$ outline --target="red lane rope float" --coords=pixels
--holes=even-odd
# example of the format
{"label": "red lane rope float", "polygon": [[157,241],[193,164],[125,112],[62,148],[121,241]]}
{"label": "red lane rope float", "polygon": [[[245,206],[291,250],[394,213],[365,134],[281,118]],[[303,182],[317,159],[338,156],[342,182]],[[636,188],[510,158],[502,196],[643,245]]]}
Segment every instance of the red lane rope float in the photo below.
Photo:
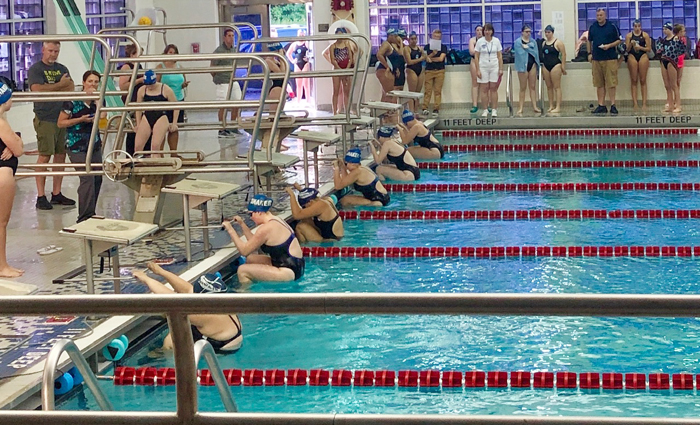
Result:
{"label": "red lane rope float", "polygon": [[[222,371],[229,386],[267,386],[354,387],[457,388],[464,388],[559,389],[624,390],[689,390],[700,389],[700,374],[680,373],[670,375],[666,373],[641,373],[587,372],[579,373],[564,371],[557,372],[535,371],[476,371],[402,370],[398,371],[380,370],[363,370],[283,369],[226,369]],[[162,386],[171,386],[176,384],[175,368],[135,367],[117,367],[112,378],[115,385]],[[209,370],[203,369],[198,371],[198,383],[203,386],[215,386],[214,380]]]}
{"label": "red lane rope float", "polygon": [[700,257],[700,246],[518,246],[496,247],[475,247],[470,247],[302,247],[304,257],[327,258],[445,258],[451,257],[487,259],[496,259],[536,257],[570,257],[574,258],[587,257],[645,257],[649,258],[670,257],[688,258],[693,257]]}
{"label": "red lane rope float", "polygon": [[383,184],[387,191],[400,193],[423,192],[497,192],[501,191],[518,192],[582,191],[700,191],[700,183],[649,183],[639,182],[637,183],[518,183],[466,183],[444,184]]}
{"label": "red lane rope float", "polygon": [[700,161],[694,160],[621,160],[617,161],[513,161],[491,162],[482,161],[478,162],[418,162],[419,169],[442,170],[502,169],[569,169],[573,168],[577,169],[582,168],[698,168],[700,165]]}
{"label": "red lane rope float", "polygon": [[593,219],[700,219],[700,210],[478,210],[456,211],[365,211],[339,211],[340,217],[345,220],[445,220],[486,221],[510,221],[547,220],[551,219],[570,220]]}
{"label": "red lane rope float", "polygon": [[446,152],[509,152],[532,151],[587,151],[610,150],[639,150],[643,149],[650,150],[680,149],[689,150],[696,150],[700,149],[700,142],[651,142],[601,143],[591,142],[593,143],[549,143],[527,144],[456,144],[443,146]]}
{"label": "red lane rope float", "polygon": [[519,137],[523,138],[534,137],[590,136],[627,136],[642,135],[646,136],[653,135],[683,135],[698,134],[698,128],[632,128],[628,129],[546,129],[510,130],[446,130],[442,131],[443,138],[458,137]]}

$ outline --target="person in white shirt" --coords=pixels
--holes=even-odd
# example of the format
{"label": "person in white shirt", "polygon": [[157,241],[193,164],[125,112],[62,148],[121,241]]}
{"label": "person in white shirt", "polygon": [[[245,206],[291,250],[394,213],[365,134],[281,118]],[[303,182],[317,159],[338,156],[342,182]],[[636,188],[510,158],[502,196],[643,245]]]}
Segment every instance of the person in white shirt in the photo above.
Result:
{"label": "person in white shirt", "polygon": [[481,117],[488,117],[490,112],[492,117],[497,117],[498,94],[497,92],[503,72],[502,44],[498,38],[494,37],[494,26],[490,23],[486,23],[483,28],[483,34],[485,35],[476,42],[475,51],[475,56],[477,71],[477,81],[480,85],[480,90],[484,105],[484,110]]}

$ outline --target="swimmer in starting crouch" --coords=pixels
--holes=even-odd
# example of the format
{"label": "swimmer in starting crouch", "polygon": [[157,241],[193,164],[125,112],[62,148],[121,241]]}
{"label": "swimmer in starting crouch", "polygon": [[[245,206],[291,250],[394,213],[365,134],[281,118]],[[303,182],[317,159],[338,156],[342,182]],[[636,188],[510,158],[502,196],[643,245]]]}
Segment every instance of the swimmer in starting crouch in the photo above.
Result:
{"label": "swimmer in starting crouch", "polygon": [[[378,140],[372,140],[369,145],[377,167],[375,172],[383,182],[386,179],[406,181],[417,181],[420,177],[420,171],[415,160],[412,155],[405,146],[396,139],[392,137],[395,131],[394,127],[384,126],[379,128],[377,135]],[[381,164],[387,159],[390,164]],[[375,149],[375,143],[378,145],[379,151]]]}
{"label": "swimmer in starting crouch", "polygon": [[[243,340],[241,320],[234,314],[192,314],[187,316],[190,322],[194,341],[206,339],[217,352],[228,353],[236,351],[240,348]],[[168,288],[161,282],[146,275],[145,271],[133,271],[133,276],[148,286],[154,294],[173,294],[178,293],[189,294],[196,293],[200,294],[219,293],[227,293],[227,287],[220,277],[213,275],[205,275],[192,284],[173,273],[165,270],[159,265],[154,262],[148,262],[148,269],[155,274],[164,278],[172,287],[174,291]],[[172,338],[169,332],[163,342],[163,349],[172,350]]]}
{"label": "swimmer in starting crouch", "polygon": [[302,243],[307,242],[317,242],[339,240],[344,236],[344,230],[342,220],[340,217],[334,201],[327,197],[320,198],[319,193],[315,188],[307,188],[303,189],[297,184],[295,186],[299,193],[295,198],[292,188],[288,187],[286,190],[290,197],[290,205],[293,218],[298,221],[295,228],[298,238]]}
{"label": "swimmer in starting crouch", "polygon": [[402,115],[402,119],[403,125],[399,123],[399,130],[403,143],[409,146],[408,150],[415,159],[442,159],[444,156],[444,150],[440,143],[426,126],[422,122],[417,120],[411,111],[405,110]]}
{"label": "swimmer in starting crouch", "polygon": [[[248,210],[252,220],[257,226],[254,234],[241,217],[237,216],[232,219],[240,226],[246,241],[242,240],[229,221],[224,221],[224,226],[241,255],[246,257],[245,264],[240,265],[237,272],[240,284],[248,284],[254,281],[266,281],[287,282],[300,279],[304,275],[305,263],[301,247],[293,229],[283,220],[269,212],[273,203],[272,199],[259,193],[253,197],[248,206]],[[267,255],[252,254],[258,249]]]}
{"label": "swimmer in starting crouch", "polygon": [[[390,201],[390,197],[386,189],[379,180],[379,177],[369,168],[361,165],[361,152],[359,148],[352,148],[346,153],[344,163],[337,160],[333,162],[334,186],[337,191],[337,196],[342,206],[346,207],[353,206],[386,206]],[[352,185],[363,196],[346,193],[348,192],[342,190]]]}

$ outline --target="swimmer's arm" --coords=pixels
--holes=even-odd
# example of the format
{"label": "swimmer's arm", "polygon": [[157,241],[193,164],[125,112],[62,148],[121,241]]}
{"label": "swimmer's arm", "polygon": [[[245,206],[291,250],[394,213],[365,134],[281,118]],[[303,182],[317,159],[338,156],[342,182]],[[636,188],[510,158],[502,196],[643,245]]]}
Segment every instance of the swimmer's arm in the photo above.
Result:
{"label": "swimmer's arm", "polygon": [[[145,85],[141,87],[137,93],[137,97],[136,101],[139,102],[143,102],[143,100],[145,93],[146,87]],[[141,120],[143,113],[143,111],[141,111],[137,110],[136,112],[135,110],[135,120],[136,126],[140,125]]]}
{"label": "swimmer's arm", "polygon": [[410,143],[414,141],[415,137],[417,137],[420,128],[419,125],[415,125],[410,129],[408,130],[407,135],[407,140],[404,141],[404,143]]}
{"label": "swimmer's arm", "polygon": [[294,62],[295,60],[292,54],[296,49],[297,45],[297,42],[292,42],[285,54],[285,55],[290,62]]}
{"label": "swimmer's arm", "polygon": [[377,59],[386,69],[390,69],[390,68],[385,56],[387,51],[389,50],[389,44],[386,42],[382,44],[376,55]]}
{"label": "swimmer's arm", "polygon": [[159,281],[146,275],[146,271],[137,271],[133,272],[133,276],[143,283],[147,285],[151,291],[155,294],[163,294],[167,295],[176,293],[170,289],[166,287]]}
{"label": "swimmer's arm", "polygon": [[651,51],[651,47],[652,43],[651,44],[651,39],[648,33],[644,32],[643,31],[643,35],[645,42],[646,46],[645,47],[639,46],[639,49],[645,52],[647,52]]}
{"label": "swimmer's arm", "polygon": [[351,185],[357,181],[358,175],[361,169],[357,169],[348,173],[341,177],[339,173],[338,174],[339,180],[337,179],[334,173],[334,180],[335,190],[339,190]]}
{"label": "swimmer's arm", "polygon": [[[626,52],[630,52],[631,51],[633,47],[631,42],[632,32],[631,32],[627,34],[625,42],[626,50]],[[640,47],[641,49],[641,46]]]}
{"label": "swimmer's arm", "polygon": [[[173,90],[168,86],[164,84],[164,90],[166,97],[167,98],[169,102],[178,102]],[[177,125],[179,115],[180,111],[176,109],[177,110],[173,110],[173,122],[169,124],[173,124]]]}
{"label": "swimmer's arm", "polygon": [[375,162],[378,165],[384,162],[386,158],[389,148],[388,143],[383,144],[379,152],[377,151],[374,144],[376,140],[372,140],[369,144],[370,148],[370,152],[371,152]]}
{"label": "swimmer's arm", "polygon": [[292,198],[290,201],[292,211],[292,215],[295,220],[302,220],[320,216],[323,212],[324,207],[323,203],[316,202],[309,206],[305,208],[301,208],[296,198]]}
{"label": "swimmer's arm", "polygon": [[[251,233],[251,237],[246,236],[247,242],[243,242],[234,231],[232,234],[232,238],[241,255],[246,256],[257,251],[267,240],[268,234],[268,230],[265,225],[258,227],[256,233],[254,234]],[[234,239],[233,234],[235,234],[236,238]]]}
{"label": "swimmer's arm", "polygon": [[245,239],[250,240],[253,238],[253,234],[250,229],[244,221],[243,220],[237,221],[241,228],[243,235],[247,238]]}
{"label": "swimmer's arm", "polygon": [[333,61],[331,60],[330,49],[336,44],[334,43],[330,45],[322,52],[322,57],[328,61],[329,63],[333,64]]}
{"label": "swimmer's arm", "polygon": [[24,154],[23,143],[22,139],[13,131],[8,122],[4,119],[0,119],[0,139],[2,139],[8,149],[12,152],[13,156],[18,157],[22,156]]}

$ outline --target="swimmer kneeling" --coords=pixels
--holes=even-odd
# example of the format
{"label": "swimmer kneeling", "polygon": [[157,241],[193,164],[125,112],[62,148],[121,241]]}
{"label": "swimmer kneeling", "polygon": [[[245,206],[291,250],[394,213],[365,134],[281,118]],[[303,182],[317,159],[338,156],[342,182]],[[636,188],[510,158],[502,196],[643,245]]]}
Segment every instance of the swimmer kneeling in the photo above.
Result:
{"label": "swimmer kneeling", "polygon": [[[242,240],[228,220],[222,223],[241,255],[246,257],[246,263],[239,266],[237,273],[240,284],[248,284],[254,281],[265,281],[286,282],[300,279],[304,275],[305,263],[301,247],[293,229],[284,221],[269,212],[274,200],[258,193],[250,202],[248,208],[251,218],[257,227],[254,235],[241,217],[237,216],[233,219],[240,227],[247,241]],[[251,254],[258,249],[268,255]]]}
{"label": "swimmer kneeling", "polygon": [[[346,153],[344,163],[337,160],[333,162],[334,184],[339,199],[342,206],[386,206],[390,201],[390,197],[386,189],[379,180],[378,176],[370,169],[361,165],[361,152],[359,148],[352,148]],[[342,189],[352,185],[354,189],[362,194],[362,196],[350,194],[346,194]]]}
{"label": "swimmer kneeling", "polygon": [[344,230],[342,220],[340,217],[334,201],[327,197],[323,198],[318,197],[318,190],[311,188],[302,189],[298,185],[299,194],[295,197],[292,188],[285,189],[290,196],[290,204],[293,218],[299,221],[295,228],[298,239],[302,242],[317,242],[339,240],[344,236]]}
{"label": "swimmer kneeling", "polygon": [[440,143],[426,126],[422,122],[417,120],[411,111],[404,110],[402,117],[403,125],[399,123],[399,130],[403,143],[410,146],[407,150],[417,159],[442,159],[444,156],[444,150]]}
{"label": "swimmer kneeling", "polygon": [[[378,140],[372,140],[370,144],[370,149],[376,164],[378,165],[375,171],[382,181],[386,179],[405,181],[417,181],[420,177],[420,170],[415,160],[412,155],[405,146],[396,139],[392,137],[395,131],[395,127],[384,126],[379,128],[377,135]],[[381,164],[387,159],[390,164]],[[375,148],[375,142],[380,150],[378,152]]]}
{"label": "swimmer kneeling", "polygon": [[[233,314],[226,315],[222,314],[196,314],[188,316],[191,326],[194,342],[205,338],[217,352],[228,353],[236,351],[241,347],[243,339],[241,322],[237,315]],[[148,269],[152,272],[164,278],[173,287],[174,291],[164,286],[161,282],[146,275],[144,271],[133,271],[133,276],[148,286],[151,291],[156,294],[193,293],[205,294],[212,293],[227,293],[227,287],[220,277],[215,278],[203,276],[192,284],[173,273],[165,270],[154,262],[149,262]],[[172,338],[169,332],[163,342],[163,349],[172,350]]]}

